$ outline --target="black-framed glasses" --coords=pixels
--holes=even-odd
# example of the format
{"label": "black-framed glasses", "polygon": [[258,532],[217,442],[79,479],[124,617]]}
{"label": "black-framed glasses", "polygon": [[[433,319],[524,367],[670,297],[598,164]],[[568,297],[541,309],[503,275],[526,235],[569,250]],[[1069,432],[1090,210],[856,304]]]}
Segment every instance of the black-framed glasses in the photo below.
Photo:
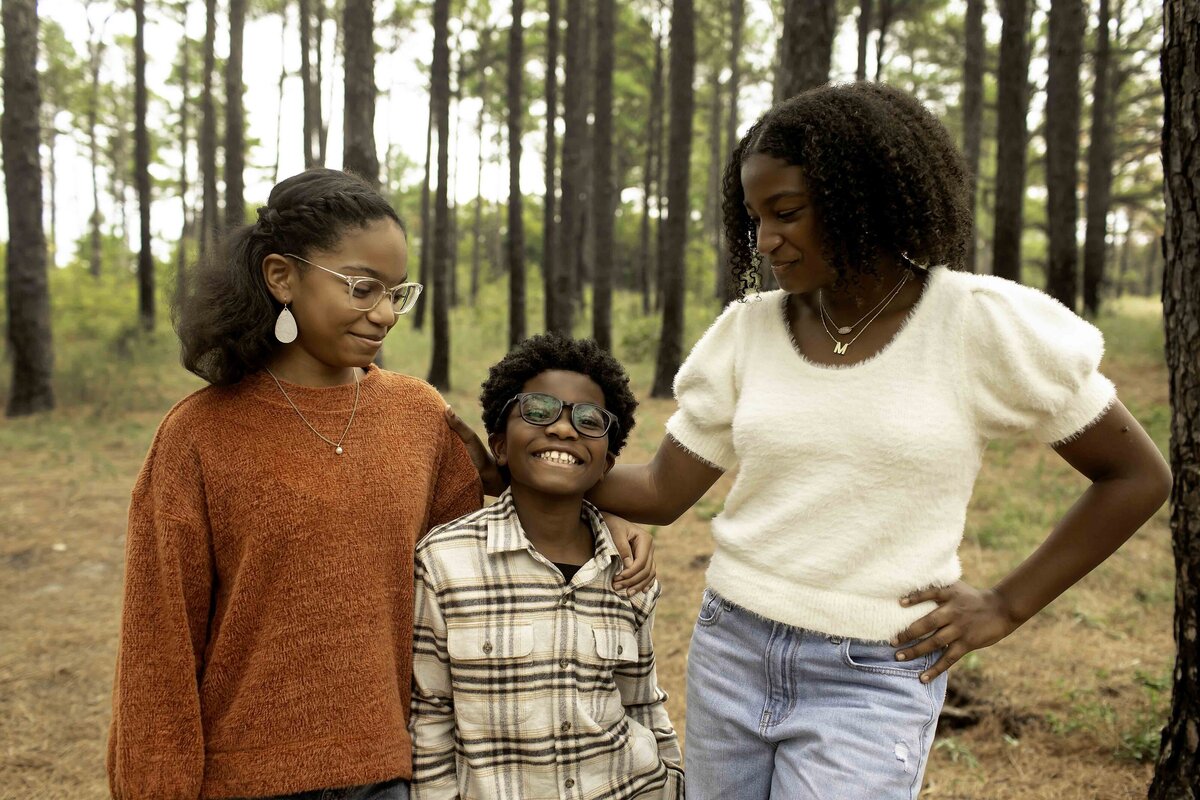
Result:
{"label": "black-framed glasses", "polygon": [[283,254],[334,275],[347,283],[350,308],[360,311],[372,311],[386,295],[389,299],[396,315],[404,315],[414,307],[423,287],[420,283],[410,282],[401,283],[393,287],[388,287],[376,278],[361,276],[348,276],[290,253]]}
{"label": "black-framed glasses", "polygon": [[559,420],[564,408],[569,409],[569,418],[573,427],[580,435],[590,438],[601,438],[607,435],[612,428],[620,428],[615,415],[600,406],[589,402],[567,403],[552,395],[540,392],[518,393],[506,403],[501,412],[500,420],[506,419],[510,407],[515,403],[522,419],[529,424],[542,427],[548,426]]}

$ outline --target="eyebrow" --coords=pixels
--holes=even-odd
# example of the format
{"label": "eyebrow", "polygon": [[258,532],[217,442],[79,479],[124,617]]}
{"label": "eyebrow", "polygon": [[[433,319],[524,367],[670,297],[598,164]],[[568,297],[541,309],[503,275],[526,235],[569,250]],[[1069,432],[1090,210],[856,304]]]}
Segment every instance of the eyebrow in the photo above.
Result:
{"label": "eyebrow", "polygon": [[[783,198],[800,197],[807,199],[809,195],[808,190],[798,189],[790,189],[777,192],[764,199],[763,204],[769,205]],[[751,207],[748,201],[744,201],[743,205],[748,209]]]}

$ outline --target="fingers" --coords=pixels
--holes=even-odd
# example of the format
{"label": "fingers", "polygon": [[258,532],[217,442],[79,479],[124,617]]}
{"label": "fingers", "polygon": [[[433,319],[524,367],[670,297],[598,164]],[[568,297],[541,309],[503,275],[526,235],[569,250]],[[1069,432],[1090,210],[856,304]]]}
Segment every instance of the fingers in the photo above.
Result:
{"label": "fingers", "polygon": [[916,644],[897,651],[896,655],[897,661],[910,661],[936,651],[946,649],[959,642],[962,635],[961,629],[955,625],[951,624],[937,629],[935,633],[923,639]]}
{"label": "fingers", "polygon": [[953,585],[946,587],[933,587],[912,593],[900,599],[900,605],[907,607],[924,602],[932,601],[942,603],[949,601],[953,597],[954,591]]}
{"label": "fingers", "polygon": [[956,663],[972,649],[964,645],[960,640],[946,649],[930,668],[921,673],[920,680],[924,683],[928,683],[947,670]]}
{"label": "fingers", "polygon": [[628,539],[628,553],[617,544],[625,565],[614,581],[614,589],[631,594],[643,591],[651,585],[656,575],[656,571],[653,556],[654,544],[653,537],[646,531],[638,526],[626,522]]}
{"label": "fingers", "polygon": [[890,644],[895,647],[902,643],[925,638],[930,634],[951,623],[954,617],[952,612],[944,606],[940,607],[920,618],[891,639]]}
{"label": "fingers", "polygon": [[647,562],[642,568],[635,567],[631,568],[627,566],[614,581],[614,589],[622,592],[628,596],[647,590],[652,585],[656,575],[656,570],[653,562]]}

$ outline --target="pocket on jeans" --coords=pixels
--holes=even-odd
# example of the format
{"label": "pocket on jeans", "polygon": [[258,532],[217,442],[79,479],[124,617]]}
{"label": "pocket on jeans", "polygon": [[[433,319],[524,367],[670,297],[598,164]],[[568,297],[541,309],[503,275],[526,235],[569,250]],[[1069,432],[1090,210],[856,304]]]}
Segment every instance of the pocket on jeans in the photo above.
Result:
{"label": "pocket on jeans", "polygon": [[725,609],[725,601],[717,594],[713,590],[706,588],[703,595],[701,607],[696,624],[703,627],[707,627],[715,624],[723,613]]}
{"label": "pocket on jeans", "polygon": [[886,674],[916,679],[931,663],[932,655],[928,654],[909,661],[897,661],[895,655],[899,647],[894,648],[888,643],[871,642],[847,638],[843,640],[841,655],[844,663],[853,669],[881,674]]}

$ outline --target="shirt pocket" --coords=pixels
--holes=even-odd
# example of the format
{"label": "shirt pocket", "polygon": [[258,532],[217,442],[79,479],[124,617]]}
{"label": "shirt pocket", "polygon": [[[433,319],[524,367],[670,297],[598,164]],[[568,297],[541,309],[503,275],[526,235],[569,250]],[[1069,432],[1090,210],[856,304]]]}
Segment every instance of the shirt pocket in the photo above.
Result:
{"label": "shirt pocket", "polygon": [[491,730],[509,727],[528,719],[532,705],[519,687],[528,686],[532,676],[533,627],[532,623],[502,626],[472,624],[447,626],[447,651],[451,661],[455,714],[461,732],[467,734],[474,730]]}
{"label": "shirt pocket", "polygon": [[601,674],[592,695],[592,719],[603,728],[621,720],[625,715],[624,701],[617,685],[626,679],[613,673],[627,669],[638,661],[638,648],[636,636],[632,629],[624,625],[594,624],[590,626],[590,635],[585,634],[581,649],[588,660],[600,665]]}

